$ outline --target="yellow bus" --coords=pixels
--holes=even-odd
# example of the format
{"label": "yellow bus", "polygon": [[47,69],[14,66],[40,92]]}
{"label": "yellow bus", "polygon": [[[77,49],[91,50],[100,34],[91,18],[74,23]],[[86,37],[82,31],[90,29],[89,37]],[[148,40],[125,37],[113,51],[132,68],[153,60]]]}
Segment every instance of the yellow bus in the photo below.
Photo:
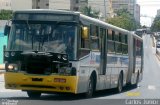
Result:
{"label": "yellow bus", "polygon": [[128,31],[109,24],[99,20],[84,15],[78,12],[67,11],[59,10],[25,10],[21,11],[15,11],[13,14],[13,18],[11,21],[11,25],[6,25],[4,34],[9,36],[8,45],[4,52],[4,59],[6,72],[5,75],[5,89],[15,89],[19,90],[26,91],[29,97],[40,97],[42,93],[72,93],[74,94],[85,93],[86,97],[92,97],[95,91],[107,89],[116,88],[118,92],[121,92],[124,86],[128,84],[136,86],[141,79],[142,81],[143,67],[143,40],[138,36]]}

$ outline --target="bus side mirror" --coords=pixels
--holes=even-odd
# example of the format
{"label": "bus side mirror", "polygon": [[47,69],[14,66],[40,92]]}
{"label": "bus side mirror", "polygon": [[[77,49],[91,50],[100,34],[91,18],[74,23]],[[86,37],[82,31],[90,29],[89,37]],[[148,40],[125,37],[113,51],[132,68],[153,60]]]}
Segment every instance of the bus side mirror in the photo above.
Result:
{"label": "bus side mirror", "polygon": [[88,31],[88,27],[83,27],[82,30],[82,38],[84,39],[88,39],[89,37]]}
{"label": "bus side mirror", "polygon": [[8,35],[9,37],[10,29],[11,27],[9,25],[5,25],[4,31],[4,35],[7,36]]}

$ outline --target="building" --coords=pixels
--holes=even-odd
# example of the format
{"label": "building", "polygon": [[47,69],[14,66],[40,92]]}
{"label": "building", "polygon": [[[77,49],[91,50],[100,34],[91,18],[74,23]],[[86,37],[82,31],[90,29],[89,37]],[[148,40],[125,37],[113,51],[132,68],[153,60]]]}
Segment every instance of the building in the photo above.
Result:
{"label": "building", "polygon": [[138,4],[136,4],[135,16],[135,20],[140,23],[140,5]]}
{"label": "building", "polygon": [[141,20],[139,18],[141,17],[139,15],[140,9],[139,5],[136,5],[137,1],[138,0],[112,0],[112,7],[114,11],[115,12],[120,9],[126,9],[133,15],[137,22],[138,21]]}
{"label": "building", "polygon": [[31,9],[32,9],[32,0],[11,0],[11,8],[13,11],[16,10]]}
{"label": "building", "polygon": [[70,0],[70,10],[77,11],[79,11],[86,6],[88,6],[88,0]]}
{"label": "building", "polygon": [[31,9],[65,9],[69,10],[70,8],[70,0],[12,0],[11,5],[12,3],[12,10],[16,10]]}
{"label": "building", "polygon": [[7,10],[11,10],[11,0],[0,0],[0,10],[4,9]]}
{"label": "building", "polygon": [[32,0],[32,9],[49,9],[49,0]]}
{"label": "building", "polygon": [[70,9],[71,5],[70,7],[71,2],[70,1],[72,0],[49,0],[49,9],[59,9],[66,10],[70,10]]}
{"label": "building", "polygon": [[112,0],[104,0],[106,1],[102,0],[88,0],[88,5],[90,6],[95,10],[100,12],[100,19],[103,20],[104,20],[106,16],[107,19],[107,17],[111,17],[111,13],[113,13],[112,8],[111,2],[110,1]]}
{"label": "building", "polygon": [[127,9],[130,13],[134,15],[136,7],[136,0],[112,0],[112,8],[114,9],[114,13],[115,12],[120,9]]}
{"label": "building", "polygon": [[157,16],[160,16],[160,9],[158,9],[157,12]]}
{"label": "building", "polygon": [[[3,46],[6,45],[7,45],[7,36],[4,36],[4,27],[7,22],[7,20],[0,20],[0,70],[2,67],[1,63],[2,65],[3,63]],[[4,8],[3,7],[3,9],[4,9]]]}

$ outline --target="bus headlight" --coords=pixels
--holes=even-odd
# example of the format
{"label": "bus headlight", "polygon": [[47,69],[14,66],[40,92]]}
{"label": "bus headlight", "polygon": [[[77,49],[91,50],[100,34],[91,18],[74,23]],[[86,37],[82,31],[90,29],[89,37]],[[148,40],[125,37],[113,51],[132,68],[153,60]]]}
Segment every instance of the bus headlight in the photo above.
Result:
{"label": "bus headlight", "polygon": [[66,74],[71,74],[72,69],[69,67],[67,67],[65,71]]}
{"label": "bus headlight", "polygon": [[15,52],[11,52],[11,56],[15,56]]}
{"label": "bus headlight", "polygon": [[7,70],[12,71],[17,71],[18,69],[18,65],[16,64],[10,64],[7,66]]}
{"label": "bus headlight", "polygon": [[61,60],[61,55],[60,54],[57,56],[59,60],[60,58]]}
{"label": "bus headlight", "polygon": [[13,70],[14,66],[10,64],[9,66],[8,64],[8,70]]}
{"label": "bus headlight", "polygon": [[67,59],[67,55],[63,55],[62,58],[65,62]]}
{"label": "bus headlight", "polygon": [[72,67],[63,67],[58,69],[59,74],[66,75],[76,75],[76,68]]}
{"label": "bus headlight", "polygon": [[9,57],[10,53],[9,52],[5,52],[4,55],[5,57]]}

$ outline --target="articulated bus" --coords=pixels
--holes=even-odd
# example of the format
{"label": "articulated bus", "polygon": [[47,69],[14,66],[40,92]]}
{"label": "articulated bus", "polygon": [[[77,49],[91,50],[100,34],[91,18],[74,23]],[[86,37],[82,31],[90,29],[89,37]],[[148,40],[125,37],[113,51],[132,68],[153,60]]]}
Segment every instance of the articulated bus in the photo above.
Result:
{"label": "articulated bus", "polygon": [[15,89],[19,90],[26,91],[30,98],[36,97],[36,98],[41,96],[41,93],[70,93],[75,94],[84,93],[88,97],[92,97],[95,91],[108,89],[115,88],[117,92],[121,92],[124,86],[128,85],[135,86],[142,80],[143,72],[143,42],[142,38],[128,31],[109,24],[99,20],[84,15],[78,12],[67,11],[61,10],[25,10],[21,11],[16,11],[13,13],[13,17],[11,21],[11,25],[6,25],[4,31],[5,35],[8,35],[8,44],[4,52],[4,59],[6,72],[5,75],[5,89]]}

